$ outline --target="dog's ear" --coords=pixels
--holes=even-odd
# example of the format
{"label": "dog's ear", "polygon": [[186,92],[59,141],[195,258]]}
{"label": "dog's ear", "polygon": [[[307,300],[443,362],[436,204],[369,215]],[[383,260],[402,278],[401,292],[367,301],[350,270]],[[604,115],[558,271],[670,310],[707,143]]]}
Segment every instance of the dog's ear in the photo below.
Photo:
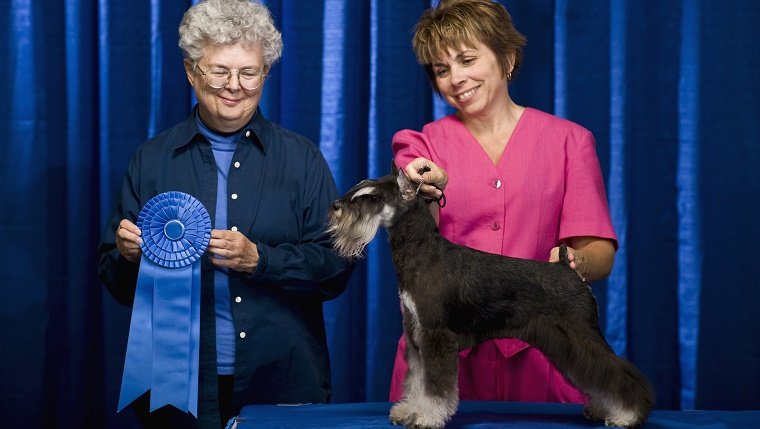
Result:
{"label": "dog's ear", "polygon": [[397,176],[397,183],[399,187],[402,198],[404,201],[408,201],[413,200],[416,196],[416,191],[410,180],[409,180],[401,169],[398,169]]}

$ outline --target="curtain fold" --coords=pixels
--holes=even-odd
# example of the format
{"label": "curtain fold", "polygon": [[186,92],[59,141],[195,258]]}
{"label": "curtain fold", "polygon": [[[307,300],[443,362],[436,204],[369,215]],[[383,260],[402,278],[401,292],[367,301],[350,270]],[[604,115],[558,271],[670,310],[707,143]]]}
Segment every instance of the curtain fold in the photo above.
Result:
{"label": "curtain fold", "polygon": [[699,95],[698,88],[699,66],[699,9],[688,6],[690,2],[685,0],[681,24],[680,79],[678,91],[679,115],[679,135],[677,177],[678,193],[677,204],[679,221],[678,226],[678,268],[679,272],[678,297],[679,354],[681,389],[680,394],[681,406],[686,409],[695,409],[697,361],[697,345],[699,333],[699,302],[702,283],[700,263],[702,259],[701,250],[698,179],[699,175]]}
{"label": "curtain fold", "polygon": [[697,232],[694,243],[697,251],[689,255],[699,267],[700,295],[693,308],[698,309],[691,321],[696,326],[695,365],[693,380],[695,394],[694,407],[704,408],[706,404],[726,404],[732,407],[758,408],[760,393],[760,347],[756,306],[760,293],[753,275],[757,265],[754,261],[760,232],[760,197],[760,180],[756,174],[760,169],[760,81],[756,78],[760,65],[760,30],[754,25],[760,18],[760,6],[738,2],[719,2],[702,0],[688,3],[694,9],[697,41],[696,108],[696,163],[696,206]]}
{"label": "curtain fold", "polygon": [[[524,66],[509,87],[515,101],[573,120],[593,132],[620,246],[610,279],[592,286],[598,299],[604,332],[615,350],[631,359],[654,383],[660,409],[756,409],[760,401],[760,327],[754,307],[760,296],[753,274],[760,231],[760,80],[756,79],[760,64],[760,4],[750,0],[613,1],[579,0],[504,0],[517,28],[528,37]],[[0,354],[1,422],[7,427],[134,427],[133,415],[115,412],[131,311],[115,303],[95,278],[95,246],[116,199],[128,161],[139,143],[185,118],[193,102],[177,42],[179,21],[192,1],[12,0],[0,6],[0,89],[6,98],[0,105],[0,199],[0,248],[4,254],[0,293],[0,320],[6,342]],[[267,76],[261,107],[267,117],[311,139],[325,154],[341,192],[365,178],[383,176],[391,170],[390,138],[401,128],[417,129],[452,110],[434,94],[411,49],[412,26],[431,0],[310,1],[266,0],[284,37],[284,55]],[[346,293],[325,305],[335,402],[385,401],[401,323],[396,281],[384,232],[369,245]]]}
{"label": "curtain fold", "polygon": [[611,0],[610,5],[610,55],[609,71],[610,93],[609,109],[610,115],[610,126],[609,149],[610,147],[608,190],[609,205],[614,227],[618,237],[618,248],[612,273],[608,279],[607,312],[605,333],[610,344],[617,353],[626,354],[628,344],[628,310],[626,304],[628,297],[628,218],[626,184],[627,180],[626,133],[625,107],[627,95],[625,91],[627,62],[626,53],[627,48],[626,37],[624,0]]}
{"label": "curtain fold", "polygon": [[[0,173],[4,191],[0,214],[0,242],[6,255],[0,298],[4,304],[0,313],[0,321],[5,339],[0,368],[0,387],[4,391],[17,391],[15,395],[3,395],[3,406],[10,410],[37,409],[42,406],[45,355],[38,352],[45,349],[45,304],[48,291],[48,254],[44,238],[48,228],[44,214],[30,219],[29,213],[44,213],[47,209],[45,202],[38,198],[28,198],[23,194],[35,190],[42,193],[46,191],[45,166],[46,152],[35,149],[34,143],[40,136],[44,118],[38,114],[42,96],[28,91],[40,81],[37,74],[41,69],[34,47],[41,43],[38,9],[28,0],[14,0],[4,8],[1,20],[5,36],[2,40],[3,63],[0,69],[0,76],[6,98],[0,105],[1,164]],[[34,279],[45,286],[30,288],[25,274],[30,272],[42,272]],[[26,251],[9,251],[18,243],[24,243]],[[41,418],[33,416],[27,411],[33,424],[41,425]],[[30,249],[37,249],[35,262],[29,259]],[[24,379],[24,384],[10,381]]]}

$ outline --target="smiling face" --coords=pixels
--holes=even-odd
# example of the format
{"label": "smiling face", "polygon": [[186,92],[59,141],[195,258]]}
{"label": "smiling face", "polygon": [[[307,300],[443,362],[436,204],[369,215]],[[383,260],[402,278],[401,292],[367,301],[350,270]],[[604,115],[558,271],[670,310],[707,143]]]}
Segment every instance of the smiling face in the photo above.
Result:
{"label": "smiling face", "polygon": [[185,60],[185,68],[188,80],[193,87],[198,100],[200,117],[207,126],[214,130],[221,132],[233,132],[242,128],[249,122],[256,110],[261,98],[266,80],[257,88],[253,90],[247,90],[241,87],[237,73],[233,73],[228,84],[224,88],[216,89],[208,85],[200,69],[207,70],[213,68],[225,68],[229,70],[255,69],[267,72],[262,49],[259,43],[246,48],[240,44],[223,45],[213,44],[204,48],[202,57],[198,62],[198,67],[193,67],[193,61]]}
{"label": "smiling face", "polygon": [[435,84],[442,97],[464,117],[473,117],[488,113],[508,100],[507,85],[507,80],[493,51],[483,44],[479,43],[472,47],[449,48],[446,52],[441,52],[432,65],[432,71],[435,77]]}

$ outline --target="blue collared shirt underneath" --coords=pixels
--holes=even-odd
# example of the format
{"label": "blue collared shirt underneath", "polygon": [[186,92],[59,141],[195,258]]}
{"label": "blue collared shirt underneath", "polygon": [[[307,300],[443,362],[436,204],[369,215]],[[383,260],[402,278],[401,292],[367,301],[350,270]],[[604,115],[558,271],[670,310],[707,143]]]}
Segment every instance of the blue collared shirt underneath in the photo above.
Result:
{"label": "blue collared shirt underneath", "polygon": [[[230,301],[228,270],[223,267],[217,267],[214,273],[215,296],[216,330],[217,373],[221,375],[234,375],[235,343],[235,332]],[[195,119],[199,132],[210,142],[217,169],[217,192],[216,215],[214,223],[214,229],[227,229],[227,177],[232,161],[238,139],[242,135],[242,131],[229,135],[223,135],[212,130],[205,125],[196,111]]]}

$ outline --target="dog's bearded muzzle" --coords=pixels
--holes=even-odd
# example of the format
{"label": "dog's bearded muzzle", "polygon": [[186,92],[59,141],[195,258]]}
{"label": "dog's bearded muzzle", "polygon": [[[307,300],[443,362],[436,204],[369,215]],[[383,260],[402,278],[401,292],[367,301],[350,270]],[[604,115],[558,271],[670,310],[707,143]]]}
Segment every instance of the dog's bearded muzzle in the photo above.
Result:
{"label": "dog's bearded muzzle", "polygon": [[339,199],[334,202],[329,218],[329,226],[327,232],[331,235],[334,248],[340,256],[349,259],[353,259],[362,257],[364,248],[374,238],[380,225],[380,218],[368,214],[362,215],[356,204],[347,206],[343,201]]}

